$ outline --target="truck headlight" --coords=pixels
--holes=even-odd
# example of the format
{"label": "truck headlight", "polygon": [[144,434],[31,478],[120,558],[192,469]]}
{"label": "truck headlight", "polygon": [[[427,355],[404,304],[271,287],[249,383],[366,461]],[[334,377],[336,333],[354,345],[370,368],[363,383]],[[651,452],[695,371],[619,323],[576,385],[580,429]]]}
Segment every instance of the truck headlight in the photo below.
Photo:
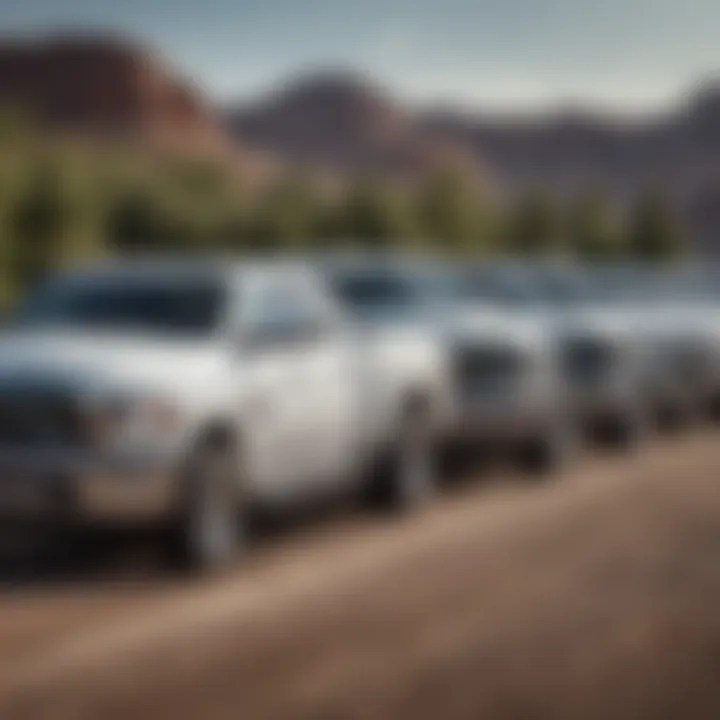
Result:
{"label": "truck headlight", "polygon": [[149,396],[128,396],[120,395],[93,399],[86,406],[86,427],[91,444],[104,447],[122,445],[149,445],[169,441],[176,435],[181,425],[181,415],[176,403],[166,398]]}

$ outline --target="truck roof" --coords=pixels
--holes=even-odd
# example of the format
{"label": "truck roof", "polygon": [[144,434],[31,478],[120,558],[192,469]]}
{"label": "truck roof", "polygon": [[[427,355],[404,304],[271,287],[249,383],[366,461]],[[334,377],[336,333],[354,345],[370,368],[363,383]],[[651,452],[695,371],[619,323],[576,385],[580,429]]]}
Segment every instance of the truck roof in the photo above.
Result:
{"label": "truck roof", "polygon": [[71,275],[89,275],[112,278],[136,277],[141,278],[146,275],[159,276],[178,276],[182,277],[204,275],[213,275],[230,279],[249,274],[296,270],[308,267],[307,263],[292,259],[247,258],[242,260],[236,257],[204,255],[200,256],[150,256],[126,258],[114,258],[77,266],[67,272]]}

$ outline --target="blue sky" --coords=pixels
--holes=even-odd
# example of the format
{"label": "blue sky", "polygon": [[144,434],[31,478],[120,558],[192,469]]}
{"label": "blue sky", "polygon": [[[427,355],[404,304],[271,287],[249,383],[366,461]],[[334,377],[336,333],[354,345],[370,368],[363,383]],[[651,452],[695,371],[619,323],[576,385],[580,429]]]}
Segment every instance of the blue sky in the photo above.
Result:
{"label": "blue sky", "polygon": [[612,108],[640,111],[667,104],[696,83],[720,73],[720,1],[711,0],[255,0],[0,0],[0,30],[6,33],[46,32],[55,29],[101,28],[122,31],[156,46],[169,61],[194,77],[218,100],[242,98],[269,88],[290,75],[322,67],[365,71],[408,100],[420,102],[449,101],[462,106],[495,109],[542,108],[569,101],[589,101]]}

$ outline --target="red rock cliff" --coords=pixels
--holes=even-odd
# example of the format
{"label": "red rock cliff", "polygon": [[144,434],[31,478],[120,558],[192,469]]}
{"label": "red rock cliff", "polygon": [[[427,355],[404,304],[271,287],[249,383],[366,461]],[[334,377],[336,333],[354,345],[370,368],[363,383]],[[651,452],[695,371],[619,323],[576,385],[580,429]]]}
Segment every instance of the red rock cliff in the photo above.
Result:
{"label": "red rock cliff", "polygon": [[178,79],[153,55],[131,44],[109,38],[87,38],[67,37],[38,42],[0,42],[0,105],[18,106],[44,127],[68,131],[137,138],[156,141],[221,144],[227,140],[213,112],[192,85]]}

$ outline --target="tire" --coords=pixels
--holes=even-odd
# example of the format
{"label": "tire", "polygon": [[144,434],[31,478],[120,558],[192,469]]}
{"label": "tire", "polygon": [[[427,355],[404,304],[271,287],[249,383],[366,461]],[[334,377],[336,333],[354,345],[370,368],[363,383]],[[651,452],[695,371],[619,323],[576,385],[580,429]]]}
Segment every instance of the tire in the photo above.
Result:
{"label": "tire", "polygon": [[616,418],[610,425],[606,443],[612,448],[622,451],[632,451],[640,447],[650,434],[651,423],[646,412],[627,410]]}
{"label": "tire", "polygon": [[562,469],[578,449],[580,432],[572,423],[555,422],[550,430],[529,440],[521,447],[519,455],[519,462],[521,470],[534,476],[546,477]]}
{"label": "tire", "polygon": [[711,393],[705,404],[705,415],[710,422],[715,425],[720,424],[720,393],[716,392]]}
{"label": "tire", "polygon": [[170,545],[172,564],[182,571],[201,574],[216,572],[229,567],[238,556],[245,543],[245,520],[239,487],[237,455],[230,443],[217,441],[204,442],[195,453],[189,464],[183,496],[178,516],[171,529]]}
{"label": "tire", "polygon": [[367,494],[369,505],[373,508],[386,511],[405,512],[419,508],[427,504],[435,494],[438,474],[435,446],[430,428],[430,416],[425,403],[410,404],[402,414],[401,426],[395,441],[389,450],[380,460],[372,474]]}
{"label": "tire", "polygon": [[690,429],[698,420],[698,414],[690,404],[679,403],[669,407],[663,408],[656,414],[657,418],[656,426],[659,433],[663,435],[676,435]]}

